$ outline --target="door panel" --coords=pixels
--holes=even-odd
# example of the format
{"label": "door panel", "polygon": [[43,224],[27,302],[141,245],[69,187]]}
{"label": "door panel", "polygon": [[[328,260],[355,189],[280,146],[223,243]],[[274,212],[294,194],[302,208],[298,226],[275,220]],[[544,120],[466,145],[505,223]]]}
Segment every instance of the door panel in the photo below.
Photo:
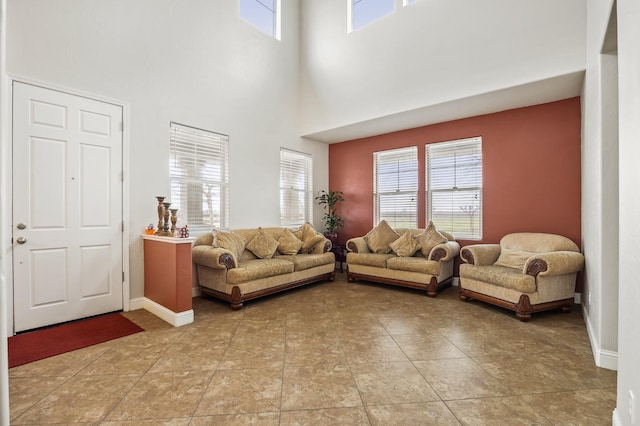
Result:
{"label": "door panel", "polygon": [[122,309],[122,183],[120,178],[122,169],[122,108],[116,105],[16,82],[14,86],[13,113],[13,156],[14,322],[15,332]]}

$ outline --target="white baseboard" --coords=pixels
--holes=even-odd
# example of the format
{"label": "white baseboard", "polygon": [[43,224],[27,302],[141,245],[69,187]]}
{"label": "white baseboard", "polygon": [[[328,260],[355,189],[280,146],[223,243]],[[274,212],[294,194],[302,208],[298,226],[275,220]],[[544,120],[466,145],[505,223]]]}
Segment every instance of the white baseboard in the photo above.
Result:
{"label": "white baseboard", "polygon": [[456,276],[452,277],[452,286],[457,286],[455,287],[459,286],[459,277],[454,277]]}
{"label": "white baseboard", "polygon": [[192,323],[194,320],[194,313],[192,309],[190,310],[178,313],[174,312],[167,308],[147,298],[143,297],[130,300],[130,305],[129,303],[130,310],[144,309],[153,314],[172,325],[176,327]]}
{"label": "white baseboard", "polygon": [[599,367],[617,371],[618,369],[618,353],[612,351],[601,349],[599,342],[596,338],[595,332],[583,305],[583,314],[594,358],[595,364]]}
{"label": "white baseboard", "polygon": [[613,412],[612,421],[612,426],[623,426],[623,423],[618,414],[618,411],[616,407]]}
{"label": "white baseboard", "polygon": [[201,294],[200,287],[192,287],[192,298],[199,297]]}

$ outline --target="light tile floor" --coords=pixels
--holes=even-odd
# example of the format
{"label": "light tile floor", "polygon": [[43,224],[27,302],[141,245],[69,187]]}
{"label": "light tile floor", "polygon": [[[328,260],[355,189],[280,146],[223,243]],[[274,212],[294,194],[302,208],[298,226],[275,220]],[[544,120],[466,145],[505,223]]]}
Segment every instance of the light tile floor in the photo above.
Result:
{"label": "light tile floor", "polygon": [[227,304],[202,297],[194,299],[195,323],[176,329],[143,310],[124,314],[144,328],[144,332],[16,368],[10,370],[11,424],[201,425],[609,425],[616,402],[616,372],[595,367],[579,306],[570,315],[557,312],[536,314],[528,324],[518,321],[512,313],[483,303],[459,301],[456,287],[444,290],[437,298],[427,298],[422,292],[361,282],[347,283],[344,274],[338,274],[335,282],[317,284],[247,303],[241,311],[232,311]]}

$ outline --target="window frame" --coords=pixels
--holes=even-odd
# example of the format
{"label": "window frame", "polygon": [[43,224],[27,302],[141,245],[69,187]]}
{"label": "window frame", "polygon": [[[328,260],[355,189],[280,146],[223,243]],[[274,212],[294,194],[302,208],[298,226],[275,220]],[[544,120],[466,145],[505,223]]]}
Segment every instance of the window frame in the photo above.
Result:
{"label": "window frame", "polygon": [[[452,234],[457,239],[478,241],[483,239],[483,190],[482,147],[482,136],[427,144],[425,144],[425,184],[426,189],[425,200],[425,210],[427,221],[432,221],[436,227]],[[470,220],[469,232],[465,233],[454,226],[454,214],[451,210],[451,223],[443,224],[443,219],[434,217],[433,208],[435,204],[433,200],[434,194],[451,194],[460,193],[467,192],[477,192],[473,198],[477,199],[478,229],[474,233],[474,222]],[[436,150],[440,156],[447,151],[453,152],[453,181],[449,187],[433,189],[434,183],[432,159]],[[467,167],[467,172],[459,171],[456,160],[457,154],[464,150],[472,152],[463,155],[479,155],[479,169],[472,169],[469,174],[470,163],[460,165],[461,170]],[[474,185],[458,185],[459,181],[465,179]],[[464,207],[474,208],[473,204]],[[465,211],[461,206],[457,205],[460,210]]]}
{"label": "window frame", "polygon": [[[170,121],[170,144],[169,167],[170,190],[172,207],[178,208],[178,216],[180,223],[189,225],[192,231],[209,230],[213,227],[224,229],[229,229],[229,136],[223,134]],[[193,210],[198,209],[196,200],[189,199],[197,192],[196,187],[207,183],[210,184],[209,194],[212,188],[219,188],[218,203],[212,203],[205,209],[204,190],[201,192],[203,197],[200,214],[194,214]],[[176,163],[181,157],[187,165],[181,166],[182,174]],[[209,221],[204,220],[203,213],[209,209]],[[203,160],[209,162],[198,166]],[[204,166],[210,166],[208,171],[204,170]],[[215,217],[217,211],[219,216],[216,222]],[[183,155],[178,155],[179,148]],[[188,166],[189,161],[194,164]],[[193,151],[190,156],[189,150]]]}
{"label": "window frame", "polygon": [[[280,226],[290,228],[302,226],[304,223],[313,221],[313,158],[311,154],[300,152],[285,148],[280,148],[280,174],[279,185],[280,207]],[[303,212],[303,218],[295,219],[296,214],[292,214],[292,201],[297,197],[288,197],[285,192],[294,190],[303,196],[298,198],[304,200],[304,205],[298,206],[297,210]],[[302,181],[302,187],[294,188],[295,182],[285,181],[285,172],[288,171],[292,173],[298,172],[303,174]],[[285,200],[290,200],[288,204]],[[293,168],[290,164],[294,164]]]}
{"label": "window frame", "polygon": [[[409,146],[395,149],[373,152],[373,212],[374,226],[378,224],[383,219],[387,221],[391,227],[408,228],[417,228],[419,219],[418,202],[419,180],[419,173],[418,150],[417,146]],[[414,211],[409,213],[409,220],[403,222],[399,222],[398,217],[383,216],[381,209],[384,202],[384,198],[392,199],[393,195],[411,196],[413,204]],[[391,164],[395,161],[398,168],[395,176],[397,185],[395,191],[381,191],[381,176],[380,169],[383,164]],[[411,187],[406,186],[407,182],[400,174],[415,173],[415,180],[411,182]],[[409,161],[413,164],[411,169],[400,169],[400,163],[402,160]],[[401,209],[403,204],[393,205],[394,209]]]}

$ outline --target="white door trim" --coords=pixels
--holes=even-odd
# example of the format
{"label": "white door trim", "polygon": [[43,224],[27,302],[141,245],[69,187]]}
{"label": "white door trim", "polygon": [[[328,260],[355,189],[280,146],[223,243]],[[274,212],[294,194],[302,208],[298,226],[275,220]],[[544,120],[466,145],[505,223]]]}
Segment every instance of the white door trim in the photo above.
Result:
{"label": "white door trim", "polygon": [[[124,179],[122,183],[122,216],[124,226],[122,236],[122,262],[124,275],[123,288],[123,311],[130,311],[130,269],[129,260],[130,254],[129,250],[130,230],[130,186],[129,181],[130,169],[129,143],[130,139],[129,124],[129,114],[130,108],[127,102],[84,91],[8,73],[6,92],[8,105],[7,112],[7,122],[10,126],[13,121],[12,107],[13,103],[13,86],[14,82],[29,84],[47,89],[54,90],[107,103],[122,107],[124,131],[122,133],[122,163]],[[0,179],[2,186],[0,190],[4,193],[8,214],[11,210],[10,202],[13,198],[12,190],[13,186],[12,151],[12,129],[5,141],[1,152],[6,155],[2,155],[2,175]],[[0,241],[0,248],[7,256],[3,260],[3,267],[6,272],[7,294],[7,301],[13,301],[13,265],[12,244],[11,240]],[[7,332],[10,336],[14,334],[14,320],[13,303],[9,302],[7,308]],[[3,215],[1,225],[6,235],[12,236],[12,219],[10,214]]]}

